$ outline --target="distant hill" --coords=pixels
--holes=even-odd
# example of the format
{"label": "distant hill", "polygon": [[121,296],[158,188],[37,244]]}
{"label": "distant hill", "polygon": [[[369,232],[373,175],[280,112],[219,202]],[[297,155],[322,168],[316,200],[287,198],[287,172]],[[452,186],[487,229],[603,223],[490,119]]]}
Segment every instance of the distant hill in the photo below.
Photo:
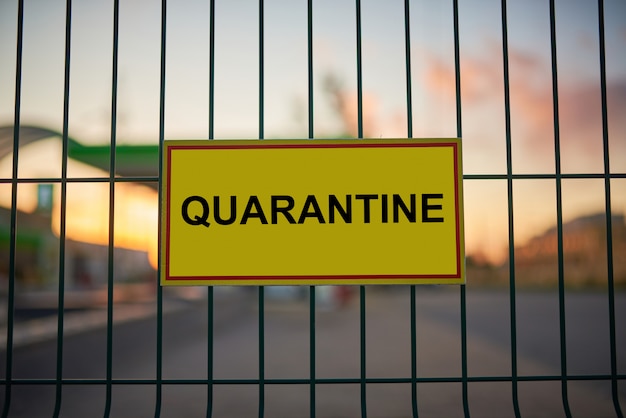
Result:
{"label": "distant hill", "polygon": [[[601,212],[574,219],[562,225],[563,275],[566,287],[606,287],[608,283],[607,238],[606,215]],[[543,287],[552,287],[558,285],[559,270],[558,229],[554,226],[529,240],[525,245],[515,247],[514,255],[516,284],[520,286]],[[612,236],[613,275],[615,286],[626,286],[626,222],[623,214],[615,214],[611,216]],[[468,281],[489,284],[505,284],[509,282],[509,264],[508,260],[500,266],[477,265],[470,257],[467,265]]]}

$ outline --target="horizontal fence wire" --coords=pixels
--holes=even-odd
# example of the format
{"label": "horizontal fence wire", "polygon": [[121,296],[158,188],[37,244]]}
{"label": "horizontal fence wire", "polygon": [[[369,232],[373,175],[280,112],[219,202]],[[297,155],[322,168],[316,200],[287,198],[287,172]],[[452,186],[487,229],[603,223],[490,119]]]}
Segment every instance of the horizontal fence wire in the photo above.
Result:
{"label": "horizontal fence wire", "polygon": [[[546,173],[542,174],[524,173],[515,174],[487,173],[468,173],[463,175],[463,180],[508,180],[509,178],[513,180],[554,180],[558,179],[565,180],[569,179],[573,180],[594,179],[599,180],[626,179],[626,173],[617,172],[605,173],[566,173],[554,174]],[[69,177],[65,179],[54,177],[28,178],[20,178],[15,180],[4,178],[0,178],[0,184],[38,184],[83,183],[142,183],[158,185],[159,179],[156,177],[141,176],[143,177],[117,177],[112,180],[106,177]]]}
{"label": "horizontal fence wire", "polygon": [[[0,381],[5,393],[2,417],[10,416],[12,391],[15,386],[55,386],[54,416],[60,416],[64,386],[93,385],[105,387],[104,416],[111,414],[114,386],[154,385],[155,393],[154,416],[161,416],[163,385],[206,385],[207,400],[206,417],[213,416],[214,390],[216,386],[249,385],[258,386],[258,417],[265,416],[265,385],[305,385],[309,387],[309,415],[316,417],[317,385],[360,385],[360,416],[368,417],[367,385],[406,384],[411,386],[411,413],[416,418],[420,411],[418,384],[461,383],[464,416],[470,416],[469,384],[501,382],[510,384],[513,413],[518,417],[525,415],[520,407],[518,389],[520,382],[559,382],[563,411],[566,416],[572,416],[567,383],[583,381],[603,381],[611,383],[611,398],[616,415],[623,418],[618,388],[626,379],[626,375],[618,372],[612,221],[611,180],[626,179],[626,173],[611,172],[610,162],[606,68],[606,54],[603,0],[598,0],[599,65],[602,114],[603,173],[562,173],[561,154],[555,0],[549,2],[551,75],[555,173],[515,173],[513,166],[510,81],[507,0],[501,0],[502,59],[506,153],[506,173],[468,173],[462,175],[465,181],[501,181],[507,184],[508,257],[509,268],[510,375],[476,376],[468,373],[467,285],[459,285],[461,376],[429,377],[419,375],[417,343],[418,339],[416,285],[409,286],[410,308],[410,369],[405,377],[369,377],[367,371],[367,287],[359,286],[359,377],[343,378],[317,378],[316,295],[315,286],[310,286],[308,303],[309,377],[299,379],[267,378],[265,368],[265,289],[260,285],[258,292],[258,379],[220,379],[214,377],[215,311],[213,287],[209,287],[207,297],[207,379],[163,379],[163,289],[158,285],[156,293],[156,358],[154,379],[117,379],[113,377],[113,349],[115,218],[116,185],[120,183],[142,183],[159,187],[161,176],[116,177],[118,70],[119,42],[119,0],[114,0],[109,177],[68,177],[70,97],[70,70],[72,19],[72,0],[66,0],[65,41],[61,177],[26,178],[18,176],[21,114],[24,13],[24,0],[18,0],[16,62],[12,178],[0,178],[0,184],[11,185],[11,201],[7,301],[7,327],[5,376]],[[569,179],[595,179],[604,181],[607,260],[607,305],[609,322],[610,374],[568,374],[563,235],[563,181]],[[57,303],[56,370],[54,378],[14,378],[13,371],[15,313],[17,234],[17,192],[19,184],[44,184],[59,184],[61,188]],[[557,221],[558,291],[560,373],[552,375],[523,375],[518,370],[514,209],[514,183],[519,180],[539,180],[552,180],[555,185],[555,209]],[[106,327],[106,377],[83,379],[63,377],[64,357],[67,189],[68,184],[102,183],[109,185],[108,244]],[[167,0],[161,1],[160,77],[158,159],[161,173],[165,135],[166,95],[166,58]],[[258,84],[258,138],[265,139],[264,0],[258,0]],[[215,0],[209,2],[208,139],[214,139],[215,91]],[[361,0],[355,0],[357,107],[357,139],[364,138]],[[463,138],[461,87],[461,72],[458,0],[452,0],[454,56],[456,131],[458,137]],[[307,0],[307,29],[308,139],[314,139],[313,0]],[[404,0],[404,14],[407,138],[413,137],[410,1]],[[159,227],[158,238],[160,248],[162,238]]]}
{"label": "horizontal fence wire", "polygon": [[[258,385],[262,382],[268,385],[310,385],[359,384],[363,383],[380,385],[391,384],[409,384],[413,381],[420,383],[461,383],[465,380],[470,383],[510,383],[514,380],[521,382],[561,382],[563,377],[559,375],[519,375],[515,377],[502,375],[486,376],[476,376],[470,375],[465,378],[461,376],[435,377],[368,377],[364,380],[359,377],[343,378],[319,378],[315,379],[301,378],[266,378],[262,380],[257,378],[245,378],[211,379],[212,385]],[[63,378],[59,380],[55,378],[13,378],[10,383],[16,385],[56,385],[59,381],[64,385],[107,385],[108,379],[104,378]],[[134,379],[128,378],[112,378],[111,383],[117,385],[154,385],[158,383],[164,385],[207,385],[209,379],[181,378],[172,379],[162,378],[143,379],[139,378]],[[567,381],[611,381],[615,378],[618,382],[626,380],[626,374],[608,374],[578,375],[568,374]],[[7,379],[2,379],[0,383],[8,385]]]}

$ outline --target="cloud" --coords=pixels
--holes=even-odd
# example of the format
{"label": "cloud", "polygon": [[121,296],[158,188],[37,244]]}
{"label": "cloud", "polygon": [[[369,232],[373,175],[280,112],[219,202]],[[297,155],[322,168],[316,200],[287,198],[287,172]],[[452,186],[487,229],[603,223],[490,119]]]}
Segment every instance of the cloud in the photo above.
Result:
{"label": "cloud", "polygon": [[[344,82],[332,73],[327,73],[323,80],[324,89],[330,104],[341,124],[342,134],[347,134],[354,137],[358,137],[358,96],[357,91],[346,88]],[[362,121],[363,137],[374,137],[379,130],[379,101],[374,93],[367,91],[363,91],[362,96]]]}
{"label": "cloud", "polygon": [[[554,161],[554,112],[551,65],[536,55],[511,48],[509,52],[509,77],[510,103],[513,139],[519,147],[518,151],[522,153],[521,164],[529,168],[539,165],[544,167]],[[575,171],[602,169],[602,107],[600,81],[581,80],[577,83],[558,82],[559,123],[561,144],[565,164]],[[465,124],[472,124],[473,116],[487,108],[495,115],[501,114],[504,104],[504,84],[502,54],[494,44],[486,57],[464,56],[461,63],[461,93]],[[620,167],[626,164],[625,159],[619,154],[626,154],[626,141],[624,137],[626,125],[622,116],[626,111],[626,77],[609,80],[607,87],[607,105],[609,112],[609,130],[611,134],[612,160],[614,153],[616,162]],[[431,56],[426,56],[428,64],[423,81],[425,88],[433,94],[441,94],[449,100],[455,100],[456,94],[454,68],[453,63]]]}

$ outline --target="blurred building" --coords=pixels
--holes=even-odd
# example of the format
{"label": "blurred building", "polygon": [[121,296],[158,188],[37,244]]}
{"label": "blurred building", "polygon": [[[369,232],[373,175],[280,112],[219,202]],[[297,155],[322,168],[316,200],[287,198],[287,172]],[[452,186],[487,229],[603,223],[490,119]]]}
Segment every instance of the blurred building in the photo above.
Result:
{"label": "blurred building", "polygon": [[[577,218],[562,225],[563,262],[565,285],[574,287],[587,286],[606,286],[608,282],[607,241],[606,213],[598,213]],[[533,238],[526,244],[515,248],[515,265],[517,282],[521,284],[540,285],[556,285],[558,281],[558,229],[553,227]],[[614,283],[620,285],[626,285],[626,226],[624,214],[615,214],[611,216],[612,230],[612,250]]]}
{"label": "blurred building", "polygon": [[[569,288],[596,287],[600,288],[608,286],[608,264],[606,214],[602,212],[576,218],[562,225],[563,276],[565,286]],[[557,287],[559,280],[558,228],[554,226],[532,238],[524,244],[516,246],[514,250],[515,283],[517,287]],[[467,282],[475,285],[506,286],[510,285],[510,268],[508,258],[501,264],[495,265],[479,254],[468,254],[466,261]],[[614,285],[626,288],[626,223],[624,214],[615,214],[611,217],[612,235],[612,262]]]}
{"label": "blurred building", "polygon": [[[36,194],[36,207],[25,210],[19,204],[15,209],[15,266],[16,290],[49,290],[57,288],[61,266],[64,273],[65,287],[69,290],[91,290],[104,288],[108,281],[110,264],[115,283],[157,283],[154,262],[150,262],[147,242],[149,237],[132,247],[117,245],[117,241],[132,242],[116,230],[115,236],[116,244],[110,257],[107,222],[108,212],[103,210],[101,216],[93,211],[93,207],[86,208],[81,206],[82,201],[72,203],[74,217],[87,211],[92,224],[96,224],[100,233],[96,236],[83,233],[84,239],[68,235],[61,241],[59,234],[59,202],[54,200],[59,194],[58,184],[43,181],[39,184],[19,183],[18,197],[22,198],[29,194]],[[146,226],[135,218],[151,218],[128,203],[128,195],[136,197],[148,185],[155,201],[145,203],[156,207],[156,189],[159,183],[153,179],[158,175],[158,146],[144,146],[122,145],[116,147],[116,175],[152,179],[148,181],[116,185],[116,210],[125,222],[127,227],[126,235],[145,233]],[[111,150],[109,146],[87,146],[73,139],[67,138],[68,161],[75,162],[99,171],[101,177],[107,177]],[[12,231],[12,211],[5,201],[0,207],[0,292],[5,289],[10,271]],[[58,132],[37,126],[22,126],[19,133],[20,153],[20,171],[36,164],[23,159],[29,154],[25,147],[50,141],[60,148],[62,135]],[[13,126],[0,127],[0,161],[10,174],[14,137]],[[57,177],[56,171],[47,172],[42,163],[36,175],[21,173],[20,177],[35,178],[41,176],[51,178]],[[60,155],[52,153],[46,158],[56,160],[50,163],[57,168],[61,166]],[[3,199],[10,197],[11,184],[5,182]],[[98,205],[99,200],[90,197],[92,205]],[[67,221],[69,230],[72,219],[68,214]],[[60,261],[61,250],[64,254],[64,263]],[[35,187],[36,193],[31,193],[30,186]]]}
{"label": "blurred building", "polygon": [[[60,267],[61,244],[64,250],[64,268],[65,286],[69,289],[87,290],[101,288],[107,285],[109,271],[109,250],[108,246],[89,243],[68,239],[62,244],[58,236],[52,233],[49,214],[37,212],[33,213],[17,211],[16,222],[15,273],[17,290],[36,290],[55,289],[58,284]],[[149,280],[156,280],[155,271],[149,262],[147,252],[123,248],[114,248],[112,261],[113,273],[116,283],[134,283]],[[4,286],[9,275],[10,247],[11,234],[10,230],[11,210],[0,207],[0,277]]]}

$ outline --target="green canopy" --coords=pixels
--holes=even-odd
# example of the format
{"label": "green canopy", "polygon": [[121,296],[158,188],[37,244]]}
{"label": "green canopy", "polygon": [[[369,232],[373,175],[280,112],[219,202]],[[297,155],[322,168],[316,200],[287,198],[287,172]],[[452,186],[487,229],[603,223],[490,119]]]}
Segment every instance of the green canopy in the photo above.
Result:
{"label": "green canopy", "polygon": [[[131,145],[125,144],[115,146],[115,174],[124,177],[158,177],[158,164],[159,150],[158,145]],[[104,145],[90,146],[82,144],[74,139],[68,137],[68,158],[102,169],[109,172],[110,166],[110,157],[111,149],[110,145]],[[23,146],[36,141],[54,137],[62,139],[62,133],[50,129],[28,125],[21,125],[19,131],[19,144]],[[13,152],[14,134],[15,134],[13,125],[0,127],[0,159]],[[158,186],[154,182],[153,187]]]}

